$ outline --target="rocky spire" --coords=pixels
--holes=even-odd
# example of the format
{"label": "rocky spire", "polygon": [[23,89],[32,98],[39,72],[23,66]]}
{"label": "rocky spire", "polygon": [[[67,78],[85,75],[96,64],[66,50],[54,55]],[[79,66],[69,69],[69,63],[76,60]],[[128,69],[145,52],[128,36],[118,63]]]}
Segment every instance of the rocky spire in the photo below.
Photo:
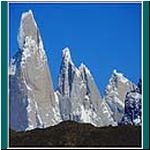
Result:
{"label": "rocky spire", "polygon": [[25,41],[25,37],[27,36],[31,36],[33,40],[34,39],[37,43],[37,25],[35,21],[31,10],[29,10],[29,11],[22,14],[21,18],[19,31],[17,39],[18,41],[18,45],[21,51],[23,48],[23,46]]}
{"label": "rocky spire", "polygon": [[72,60],[69,48],[67,47],[62,50],[62,55],[63,61],[72,63]]}
{"label": "rocky spire", "polygon": [[73,81],[74,81],[75,74],[78,75],[79,73],[78,69],[77,69],[72,61],[72,60],[69,48],[65,48],[64,50],[63,48],[62,55],[62,60],[60,70],[58,82],[58,86],[59,92],[63,95],[65,95],[70,96],[71,94]]}
{"label": "rocky spire", "polygon": [[58,96],[60,105],[60,109],[61,115],[63,120],[72,120],[80,122],[89,123],[90,123],[96,126],[114,125],[115,123],[112,118],[106,105],[105,102],[103,102],[91,73],[90,72],[88,68],[82,63],[79,68],[76,67],[73,62],[68,48],[65,48],[63,51],[59,77],[58,90],[56,93]]}
{"label": "rocky spire", "polygon": [[19,131],[26,130],[30,130],[36,128],[44,128],[53,125],[57,123],[61,120],[60,115],[58,109],[58,104],[54,95],[53,85],[47,62],[47,58],[43,47],[43,43],[37,25],[33,16],[32,11],[29,11],[22,14],[19,31],[18,36],[18,40],[19,50],[15,56],[12,64],[15,71],[12,76],[11,74],[9,79],[10,85],[10,128]]}
{"label": "rocky spire", "polygon": [[121,73],[117,72],[117,70],[115,69],[112,74],[110,80],[109,78],[109,82],[106,88],[104,98],[109,106],[110,106],[112,113],[113,111],[113,116],[115,120],[115,121],[120,122],[124,113],[125,102],[125,98],[128,91],[134,90],[136,87],[137,86],[130,81]]}

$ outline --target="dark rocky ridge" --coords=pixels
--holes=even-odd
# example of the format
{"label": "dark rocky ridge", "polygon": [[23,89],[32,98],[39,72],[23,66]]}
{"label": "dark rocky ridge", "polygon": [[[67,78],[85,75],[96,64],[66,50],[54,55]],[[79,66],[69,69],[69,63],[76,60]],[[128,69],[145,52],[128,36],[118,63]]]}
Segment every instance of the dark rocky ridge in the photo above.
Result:
{"label": "dark rocky ridge", "polygon": [[64,121],[59,124],[55,126],[44,129],[35,129],[30,131],[24,132],[16,132],[12,130],[10,130],[10,147],[141,147],[141,127],[139,126],[130,126],[132,125],[114,127],[108,126],[110,127],[95,127],[90,124],[85,124],[79,123],[72,121]]}

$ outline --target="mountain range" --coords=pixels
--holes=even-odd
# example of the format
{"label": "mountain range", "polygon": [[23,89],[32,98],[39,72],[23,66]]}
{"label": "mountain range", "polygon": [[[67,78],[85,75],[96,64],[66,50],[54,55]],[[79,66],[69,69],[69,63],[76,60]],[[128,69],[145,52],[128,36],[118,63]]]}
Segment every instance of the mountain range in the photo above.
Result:
{"label": "mountain range", "polygon": [[124,124],[137,125],[142,125],[141,111],[142,95],[140,83],[137,85],[128,80],[123,74],[114,70],[107,86],[103,98],[101,95],[90,71],[86,65],[82,63],[79,67],[75,66],[69,48],[62,49],[62,59],[58,79],[58,86],[56,90],[54,90],[51,75],[49,70],[47,57],[45,52],[41,35],[31,10],[22,14],[18,36],[18,52],[14,56],[11,61],[9,69],[9,107],[10,113],[9,117],[10,121],[10,128],[16,131],[25,131],[37,128],[45,128],[56,125],[61,122],[69,120],[84,123],[90,123],[96,127],[115,126]]}

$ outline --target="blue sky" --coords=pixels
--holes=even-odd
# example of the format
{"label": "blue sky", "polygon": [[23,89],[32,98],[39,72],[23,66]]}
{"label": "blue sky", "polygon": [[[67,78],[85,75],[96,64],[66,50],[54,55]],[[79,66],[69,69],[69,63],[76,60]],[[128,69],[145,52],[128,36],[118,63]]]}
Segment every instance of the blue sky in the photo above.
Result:
{"label": "blue sky", "polygon": [[63,48],[68,47],[70,48],[73,60],[76,66],[79,66],[82,62],[87,65],[94,77],[96,83],[102,95],[114,68],[120,72],[124,73],[124,75],[132,81],[136,83],[141,76],[141,3],[127,4],[116,4],[118,3],[110,4],[106,4],[102,3],[96,4],[39,4],[33,4],[29,3],[23,4],[11,3],[9,9],[9,14],[10,18],[9,22],[10,26],[10,37],[10,52],[9,56],[12,57],[18,49],[17,39],[17,35],[20,22],[21,13],[30,9],[33,11],[35,19],[38,25],[41,34],[48,59],[51,73],[55,89],[57,86],[57,82],[61,60],[62,50]]}

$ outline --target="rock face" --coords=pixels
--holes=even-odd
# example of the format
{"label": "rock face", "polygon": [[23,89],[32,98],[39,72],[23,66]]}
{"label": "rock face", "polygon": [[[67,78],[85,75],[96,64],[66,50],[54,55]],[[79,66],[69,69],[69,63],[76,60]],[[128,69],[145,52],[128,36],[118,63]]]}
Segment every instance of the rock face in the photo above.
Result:
{"label": "rock face", "polygon": [[10,127],[15,130],[19,131],[24,130],[30,130],[36,128],[44,128],[56,124],[61,120],[60,115],[57,109],[58,108],[56,100],[54,94],[53,85],[49,71],[47,62],[47,58],[44,49],[41,37],[38,28],[31,11],[22,14],[19,32],[18,37],[19,50],[13,58],[11,63],[10,70],[10,84]]}
{"label": "rock face", "polygon": [[142,125],[142,104],[141,100],[142,102],[141,87],[141,80],[138,85],[140,86],[136,89],[127,93],[125,100],[125,113],[122,119],[121,124],[130,125]]}
{"label": "rock face", "polygon": [[69,49],[66,47],[63,51],[62,62],[61,64],[59,77],[58,88],[56,92],[59,98],[60,104],[60,112],[63,120],[72,120],[80,122],[90,123],[96,126],[98,126],[116,125],[116,124],[111,116],[110,111],[107,105],[102,99],[97,88],[93,78],[88,68],[83,64],[78,68],[76,67],[72,61]]}
{"label": "rock face", "polygon": [[127,92],[134,90],[138,87],[137,86],[131,82],[126,78],[122,75],[124,74],[119,73],[115,70],[114,70],[112,75],[109,81],[109,83],[106,88],[104,98],[105,102],[106,101],[110,108],[113,114],[113,117],[115,121],[119,123],[121,121],[124,114],[125,105],[125,101]]}

